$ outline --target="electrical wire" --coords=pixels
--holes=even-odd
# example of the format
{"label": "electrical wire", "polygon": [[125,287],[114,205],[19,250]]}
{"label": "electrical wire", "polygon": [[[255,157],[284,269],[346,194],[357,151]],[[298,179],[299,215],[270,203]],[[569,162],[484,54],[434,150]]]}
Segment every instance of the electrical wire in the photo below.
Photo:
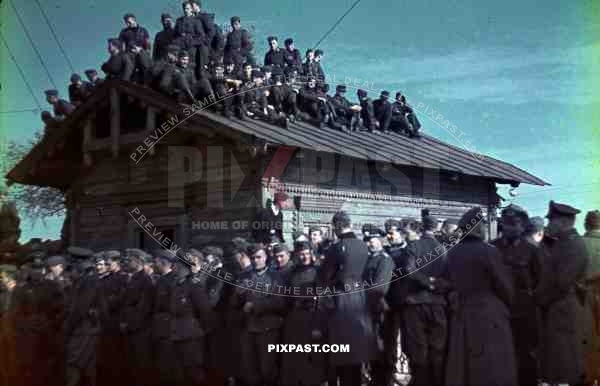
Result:
{"label": "electrical wire", "polygon": [[62,44],[53,26],[48,17],[39,0],[35,0],[42,14],[44,19],[50,30],[62,54],[65,58],[70,68],[72,73],[76,72],[73,65]]}
{"label": "electrical wire", "polygon": [[326,37],[328,37],[330,33],[334,31],[335,29],[351,11],[359,4],[361,0],[357,0],[336,22],[321,38],[314,46],[313,49],[319,48],[318,47]]}

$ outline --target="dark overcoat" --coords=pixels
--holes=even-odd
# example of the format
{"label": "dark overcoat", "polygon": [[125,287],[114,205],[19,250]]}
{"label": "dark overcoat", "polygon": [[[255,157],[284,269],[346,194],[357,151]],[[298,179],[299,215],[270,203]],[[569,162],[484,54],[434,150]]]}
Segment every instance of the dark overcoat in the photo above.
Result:
{"label": "dark overcoat", "polygon": [[448,274],[455,287],[456,291],[451,302],[451,315],[448,356],[446,371],[446,386],[518,386],[517,371],[509,308],[513,295],[513,291],[510,275],[502,263],[501,256],[496,248],[476,237],[466,236],[462,242],[448,251]]}
{"label": "dark overcoat", "polygon": [[366,244],[357,238],[352,232],[341,235],[340,240],[329,248],[319,274],[318,291],[322,291],[321,296],[331,298],[331,308],[328,312],[327,329],[327,343],[331,344],[350,345],[350,353],[331,353],[328,358],[332,366],[356,365],[375,359],[377,352],[377,340],[367,300],[366,292],[363,288],[363,275],[369,254]]}
{"label": "dark overcoat", "polygon": [[585,276],[589,260],[583,239],[578,235],[576,229],[551,237],[545,237],[542,246],[545,252],[542,266],[540,282],[535,292],[535,298],[541,309],[541,350],[540,354],[542,378],[548,383],[562,383],[577,384],[583,380],[584,372],[584,359],[586,332],[585,325],[586,310],[583,301],[581,284]]}

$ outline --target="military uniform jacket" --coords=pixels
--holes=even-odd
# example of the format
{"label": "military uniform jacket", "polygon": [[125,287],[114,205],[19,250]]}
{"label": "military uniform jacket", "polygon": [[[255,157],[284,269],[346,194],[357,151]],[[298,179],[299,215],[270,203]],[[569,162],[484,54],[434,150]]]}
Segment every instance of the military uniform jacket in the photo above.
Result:
{"label": "military uniform jacket", "polygon": [[152,322],[152,336],[154,340],[166,339],[170,337],[171,320],[170,307],[172,293],[175,282],[175,274],[173,271],[160,276],[156,282],[154,294]]}
{"label": "military uniform jacket", "polygon": [[383,250],[370,253],[370,254],[366,264],[363,276],[364,280],[363,287],[367,292],[367,297],[370,309],[374,312],[378,312],[382,311],[382,302],[389,288],[392,277],[392,272],[394,268],[394,263],[390,256]]}
{"label": "military uniform jacket", "polygon": [[582,381],[584,370],[584,358],[586,334],[585,322],[586,310],[582,302],[580,282],[584,280],[589,260],[583,239],[578,235],[577,230],[573,229],[554,238],[545,237],[542,243],[544,254],[542,265],[540,281],[534,293],[535,299],[541,308],[542,318],[542,345],[541,350],[542,376],[544,381],[552,383],[565,383],[576,384]]}
{"label": "military uniform jacket", "polygon": [[120,316],[122,311],[124,295],[128,280],[128,275],[122,271],[118,271],[110,274],[99,280],[98,297],[100,316],[101,329],[102,333],[110,334],[119,333]]}
{"label": "military uniform jacket", "polygon": [[267,66],[277,66],[283,68],[285,65],[285,58],[284,51],[278,48],[277,50],[273,50],[271,49],[265,54],[264,65]]}
{"label": "military uniform jacket", "polygon": [[450,279],[455,286],[456,294],[451,303],[451,309],[448,351],[446,369],[446,386],[479,386],[483,385],[518,386],[515,355],[509,308],[513,298],[513,287],[509,272],[502,263],[501,256],[496,248],[478,238],[468,235],[457,245],[448,252],[448,270]]}
{"label": "military uniform jacket", "polygon": [[215,317],[210,305],[206,288],[201,283],[201,279],[193,275],[189,275],[182,278],[177,278],[173,286],[169,306],[169,311],[171,316],[170,327],[170,339],[174,341],[179,341],[199,339],[203,338],[207,332],[215,323],[211,318]]}
{"label": "military uniform jacket", "polygon": [[141,270],[133,274],[126,286],[123,296],[123,305],[121,315],[120,322],[127,324],[126,331],[132,333],[140,330],[144,328],[149,320],[152,312],[152,303],[154,294],[154,290],[151,277]]}
{"label": "military uniform jacket", "polygon": [[357,239],[354,233],[348,232],[340,236],[340,240],[328,249],[326,258],[320,268],[317,285],[322,288],[322,296],[318,299],[332,308],[328,311],[327,331],[326,335],[329,344],[349,344],[360,349],[351,349],[351,353],[330,353],[330,362],[336,366],[357,364],[371,360],[377,354],[377,343],[370,312],[366,298],[366,293],[362,288],[363,274],[368,260],[369,252],[365,243]]}
{"label": "military uniform jacket", "polygon": [[125,81],[130,81],[134,71],[135,67],[135,63],[131,60],[130,56],[124,53],[120,53],[116,55],[111,55],[108,61],[103,64],[101,68],[107,75],[107,79],[119,79]]}
{"label": "military uniform jacket", "polygon": [[360,105],[362,109],[360,113],[362,119],[365,126],[370,129],[375,127],[375,123],[376,119],[375,118],[373,104],[370,98],[364,98],[360,101]]}
{"label": "military uniform jacket", "polygon": [[319,75],[318,69],[317,65],[318,63],[314,61],[310,62],[311,61],[305,61],[307,62],[303,63],[302,68],[303,75],[305,75],[305,77],[313,77],[317,78]]}
{"label": "military uniform jacket", "polygon": [[335,95],[329,99],[329,101],[335,110],[336,114],[339,116],[343,117],[347,115],[350,110],[350,108],[353,104],[350,102],[344,97],[340,95]]}
{"label": "military uniform jacket", "polygon": [[250,35],[247,30],[243,29],[231,31],[227,36],[226,42],[224,47],[225,55],[228,55],[236,64],[240,64],[244,62],[244,58],[252,52],[253,46]]}
{"label": "military uniform jacket", "polygon": [[278,282],[274,273],[266,268],[259,272],[254,270],[241,279],[239,284],[241,288],[237,287],[234,296],[234,305],[236,309],[242,309],[245,303],[249,302],[253,303],[253,308],[251,312],[246,314],[244,323],[246,331],[254,333],[260,333],[281,328],[283,324],[283,319],[286,303],[286,297],[283,296],[283,284]]}
{"label": "military uniform jacket", "polygon": [[193,16],[183,16],[176,19],[175,32],[175,37],[179,44],[185,49],[189,49],[196,46],[209,46],[210,41],[205,32],[205,28],[201,20]]}
{"label": "military uniform jacket", "polygon": [[270,231],[275,230],[277,236],[282,241],[284,241],[283,236],[283,214],[281,209],[277,215],[273,212],[272,208],[260,208],[255,218],[255,228],[253,225],[253,237],[256,242],[262,242],[268,244],[270,243]]}
{"label": "military uniform jacket", "polygon": [[508,240],[501,238],[491,242],[500,252],[502,256],[503,262],[508,268],[512,275],[515,292],[515,297],[511,310],[513,319],[534,314],[535,302],[533,298],[533,292],[537,285],[539,280],[541,267],[540,265],[543,259],[541,250],[523,239],[518,239],[511,244]]}
{"label": "military uniform jacket", "polygon": [[134,42],[138,46],[146,50],[150,49],[150,37],[148,32],[145,28],[138,25],[133,28],[125,27],[120,33],[119,38],[124,44],[126,48],[129,43]]}
{"label": "military uniform jacket", "polygon": [[286,48],[284,51],[284,59],[285,63],[287,66],[296,68],[299,72],[302,68],[302,61],[300,53],[301,52],[297,49],[290,51]]}
{"label": "military uniform jacket", "polygon": [[164,29],[158,32],[155,36],[152,57],[153,60],[156,61],[160,59],[166,59],[168,53],[167,48],[170,44],[172,44],[175,38],[175,31],[174,27],[169,29]]}
{"label": "military uniform jacket", "polygon": [[392,115],[392,106],[388,100],[379,99],[373,102],[374,112],[375,117],[379,121],[380,125],[380,130],[384,131],[388,130]]}
{"label": "military uniform jacket", "polygon": [[70,84],[68,88],[69,95],[69,99],[72,104],[82,104],[89,95],[90,86],[89,82],[82,82],[82,84],[78,86],[74,84]]}
{"label": "military uniform jacket", "polygon": [[99,329],[98,308],[98,294],[97,287],[99,283],[95,274],[87,274],[80,278],[75,287],[70,305],[65,322],[65,331],[66,335],[96,335]]}

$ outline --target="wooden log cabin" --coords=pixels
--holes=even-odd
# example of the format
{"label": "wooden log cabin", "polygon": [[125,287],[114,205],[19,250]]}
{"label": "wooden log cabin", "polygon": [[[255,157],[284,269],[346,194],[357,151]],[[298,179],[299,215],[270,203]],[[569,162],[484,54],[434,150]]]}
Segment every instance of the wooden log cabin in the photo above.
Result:
{"label": "wooden log cabin", "polygon": [[[258,207],[265,205],[274,191],[284,189],[291,199],[284,212],[284,236],[289,244],[294,231],[307,231],[310,226],[320,226],[328,234],[332,215],[342,208],[350,213],[358,233],[363,223],[383,224],[387,218],[419,217],[421,209],[426,208],[440,219],[457,218],[469,208],[479,204],[493,220],[501,199],[496,192],[496,184],[521,184],[547,185],[544,181],[510,164],[444,143],[428,135],[416,140],[397,134],[380,135],[366,132],[346,134],[328,128],[320,129],[295,121],[287,130],[262,121],[229,119],[205,109],[195,112],[150,89],[126,82],[107,81],[82,105],[56,127],[49,129],[43,139],[7,175],[9,182],[58,188],[65,193],[67,205],[67,224],[70,243],[95,249],[136,247],[152,249],[159,243],[132,213],[138,213],[152,224],[152,231],[170,239],[179,247],[221,244],[237,236],[248,237]],[[495,235],[496,221],[489,221],[489,231]]]}

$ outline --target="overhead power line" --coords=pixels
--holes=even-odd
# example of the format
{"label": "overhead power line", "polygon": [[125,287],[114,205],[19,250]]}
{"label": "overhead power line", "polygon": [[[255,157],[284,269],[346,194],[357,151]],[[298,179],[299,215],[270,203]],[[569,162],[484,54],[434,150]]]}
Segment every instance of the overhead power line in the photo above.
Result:
{"label": "overhead power line", "polygon": [[313,47],[314,49],[318,48],[318,47],[326,37],[328,37],[343,20],[360,2],[362,0],[356,0],[355,2],[334,24]]}
{"label": "overhead power line", "polygon": [[19,72],[19,73],[37,105],[40,111],[42,109],[41,105],[36,96],[26,76],[11,50],[5,38],[1,31],[0,32],[0,37],[4,44],[10,57],[16,66]]}
{"label": "overhead power line", "polygon": [[52,77],[48,68],[43,58],[27,28],[18,11],[14,4],[14,0],[8,2],[10,3],[13,10],[16,15],[19,22],[29,42],[37,56],[49,79],[54,88],[56,89],[58,88]]}
{"label": "overhead power line", "polygon": [[70,68],[72,73],[76,72],[72,63],[62,44],[60,39],[59,39],[55,30],[46,13],[39,0],[35,0],[42,14],[44,19],[50,30],[62,54],[65,58]]}

